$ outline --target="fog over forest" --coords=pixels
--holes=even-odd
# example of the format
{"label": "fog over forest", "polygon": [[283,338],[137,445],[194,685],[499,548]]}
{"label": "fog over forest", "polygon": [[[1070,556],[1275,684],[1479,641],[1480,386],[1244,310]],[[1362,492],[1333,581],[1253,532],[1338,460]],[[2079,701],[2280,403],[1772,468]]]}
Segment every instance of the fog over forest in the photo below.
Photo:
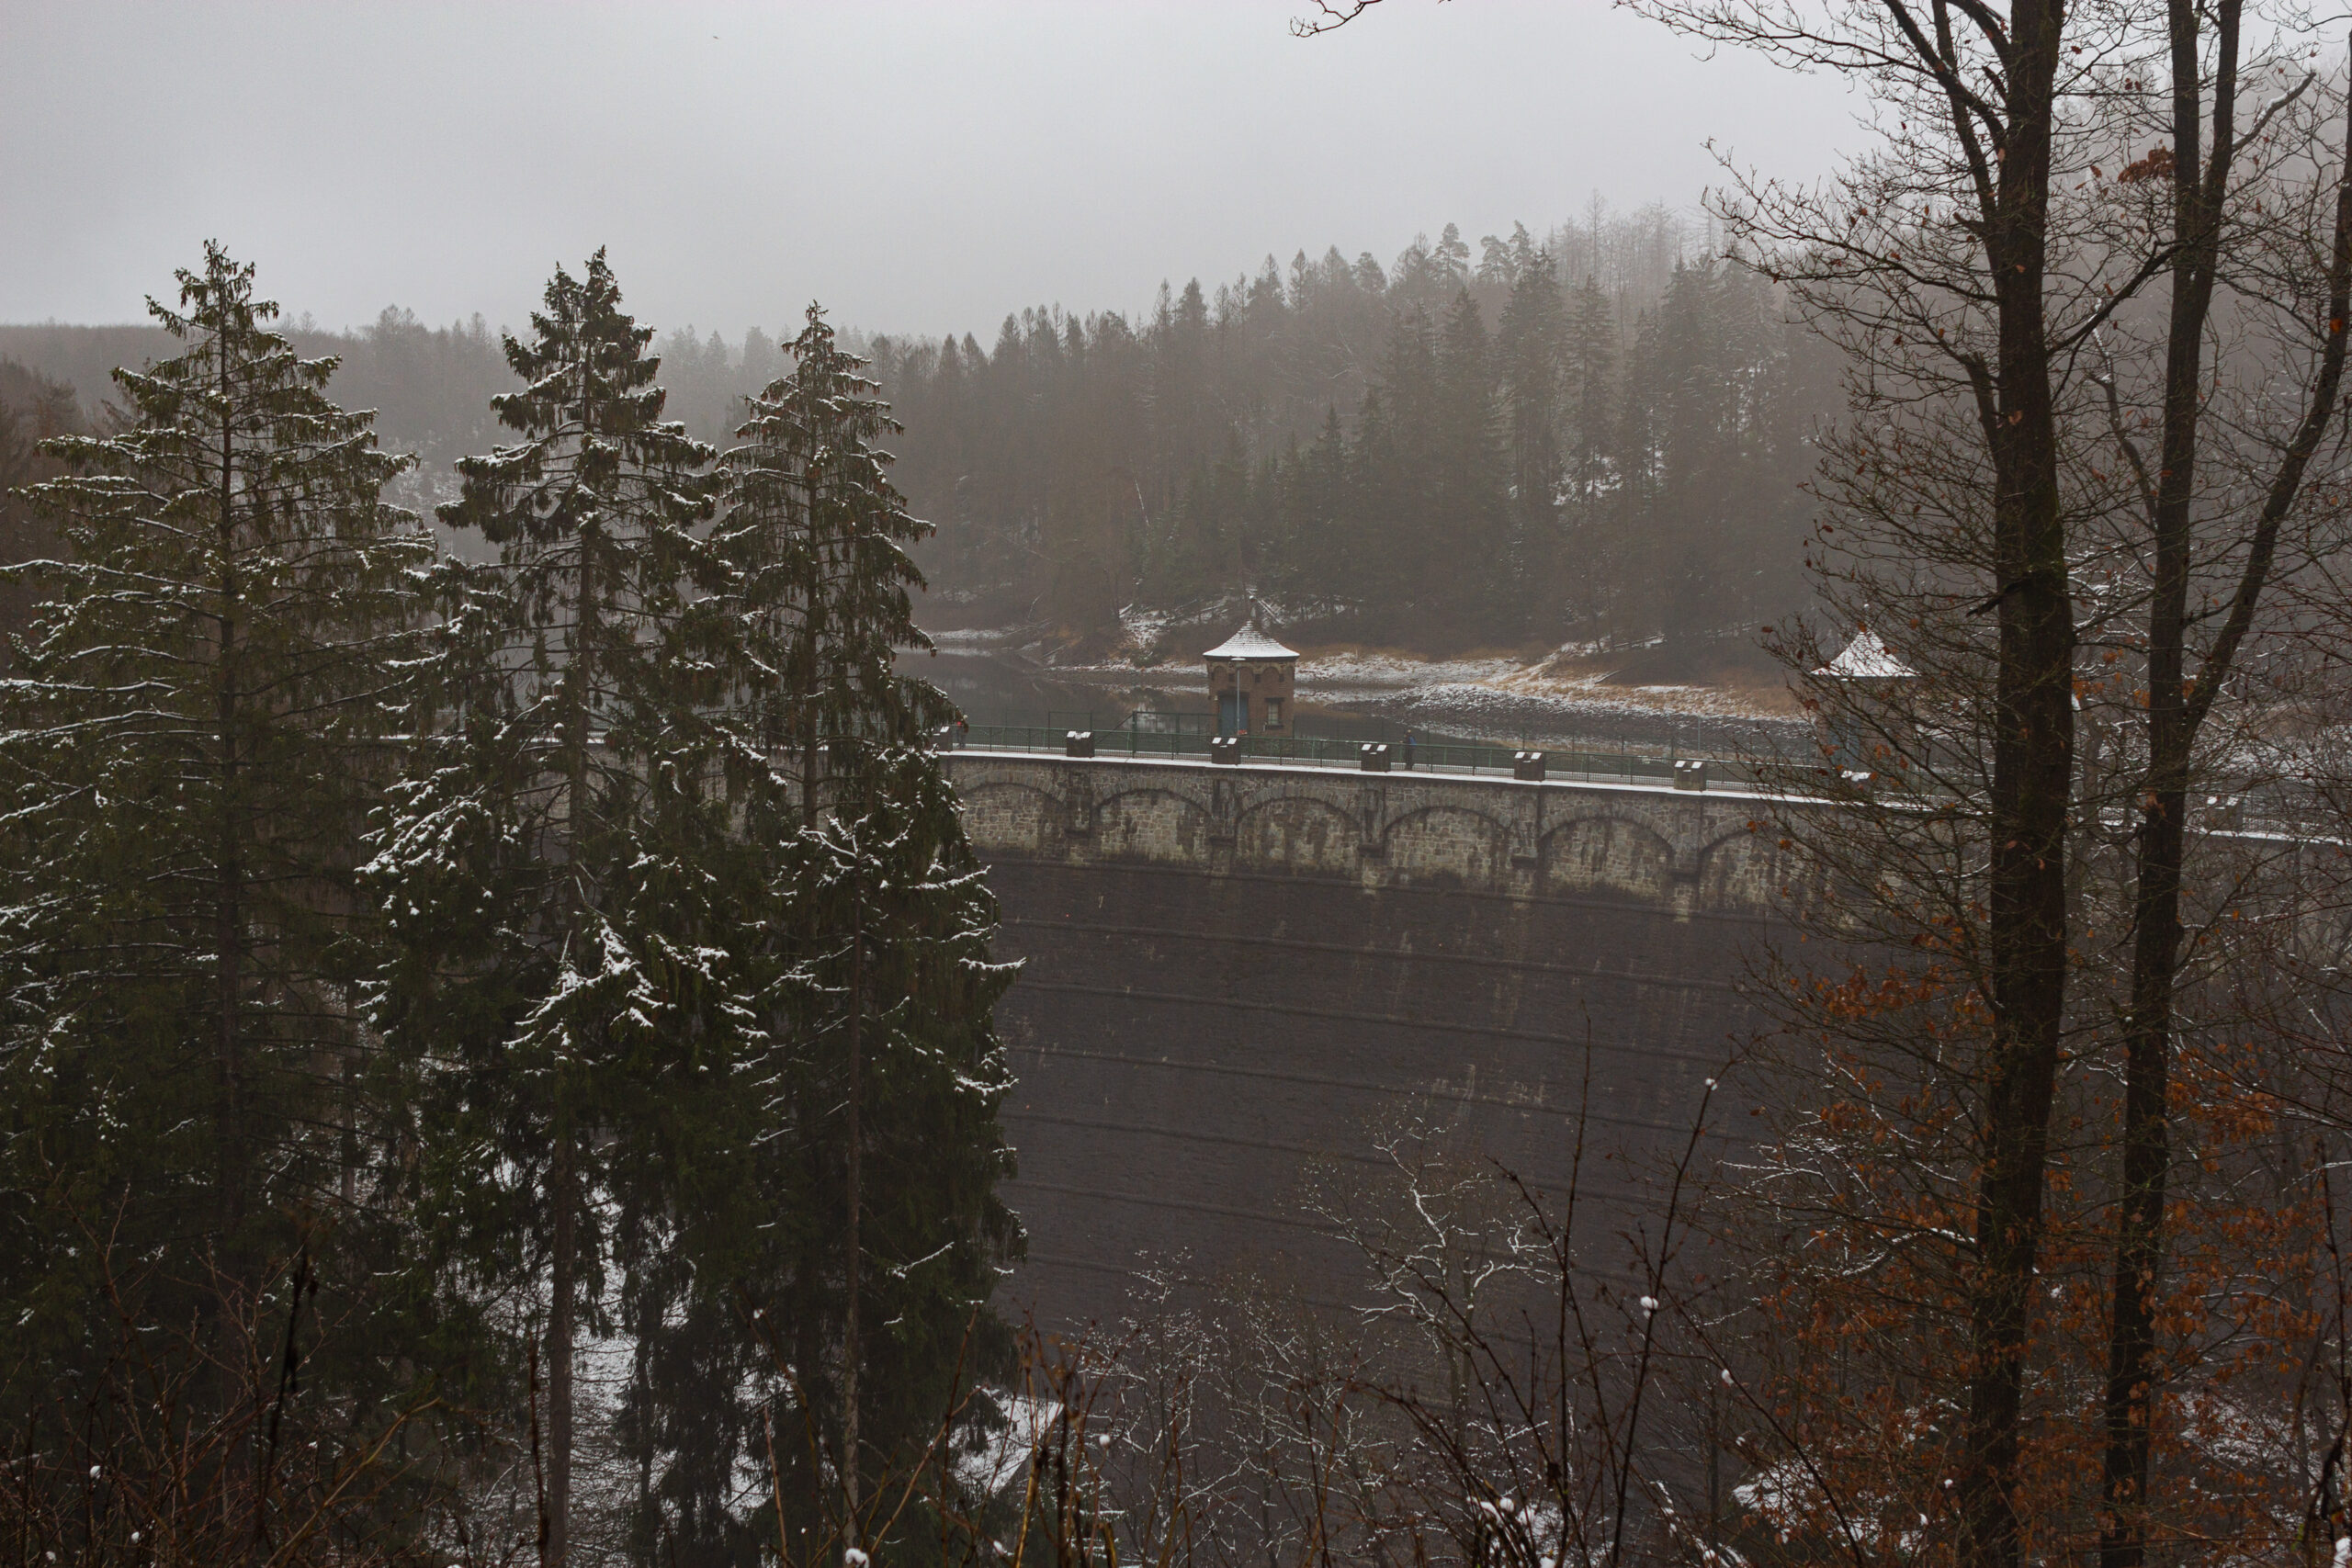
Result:
{"label": "fog over forest", "polygon": [[[1597,201],[1580,220],[1468,241],[1450,223],[1392,258],[1304,251],[1233,279],[1165,286],[1148,316],[1031,306],[989,330],[935,339],[852,332],[902,423],[895,479],[940,534],[918,551],[931,582],[928,625],[1034,627],[1072,654],[1102,653],[1132,641],[1121,612],[1196,615],[1255,593],[1300,635],[1443,651],[1475,646],[1740,639],[1805,601],[1798,563],[1808,430],[1835,404],[1834,367],[1792,327],[1770,285],[1711,254],[1702,222],[1665,207],[1613,215]],[[439,328],[390,307],[367,329],[342,334],[292,323],[304,353],[337,355],[336,397],[379,412],[384,437],[424,459],[398,490],[419,511],[454,494],[456,459],[495,440],[490,400],[511,378],[483,318]],[[755,326],[739,337],[665,325],[657,339],[669,415],[720,448],[782,361],[775,337]],[[107,374],[164,351],[153,328],[0,327],[0,356],[74,389],[90,417],[114,395]]]}

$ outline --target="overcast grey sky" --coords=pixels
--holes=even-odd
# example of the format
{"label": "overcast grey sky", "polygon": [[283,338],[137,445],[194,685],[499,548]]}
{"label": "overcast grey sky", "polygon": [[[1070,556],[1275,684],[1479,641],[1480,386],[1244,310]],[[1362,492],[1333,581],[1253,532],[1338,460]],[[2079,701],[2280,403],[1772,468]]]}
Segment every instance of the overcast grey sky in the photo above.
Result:
{"label": "overcast grey sky", "polygon": [[1302,247],[1393,256],[1416,232],[1455,220],[1472,241],[1521,219],[1539,232],[1598,193],[1613,204],[1692,206],[1717,173],[1709,139],[1746,165],[1812,178],[1854,141],[1853,103],[1832,80],[1788,76],[1742,56],[1702,59],[1695,46],[1594,0],[1391,0],[1342,31],[1302,42],[1285,30],[1299,0],[773,3],[133,4],[107,0],[0,0],[0,321],[126,321],[215,235],[260,266],[264,291],[329,326],[358,323],[398,303],[437,323],[472,311],[519,323],[551,265],[607,243],[633,309],[656,325],[781,329],[814,297],[841,322],[879,330],[979,332],[1024,304],[1141,310],[1162,278],[1215,281]]}

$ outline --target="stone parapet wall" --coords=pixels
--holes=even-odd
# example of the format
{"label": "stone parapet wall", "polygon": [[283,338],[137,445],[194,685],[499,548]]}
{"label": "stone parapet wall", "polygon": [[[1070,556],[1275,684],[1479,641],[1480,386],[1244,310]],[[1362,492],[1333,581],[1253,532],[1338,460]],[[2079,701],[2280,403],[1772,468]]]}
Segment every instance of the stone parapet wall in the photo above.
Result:
{"label": "stone parapet wall", "polygon": [[1143,759],[1071,760],[985,752],[953,752],[948,760],[974,842],[985,856],[1019,856],[1079,865],[1149,863],[1209,873],[1273,873],[1346,880],[1365,888],[1454,888],[1534,898],[1602,892],[1629,896],[1675,912],[1763,912],[1786,894],[1793,870],[1761,820],[1762,804],[1751,797],[1689,793],[1660,787],[1299,768],[1234,766]]}

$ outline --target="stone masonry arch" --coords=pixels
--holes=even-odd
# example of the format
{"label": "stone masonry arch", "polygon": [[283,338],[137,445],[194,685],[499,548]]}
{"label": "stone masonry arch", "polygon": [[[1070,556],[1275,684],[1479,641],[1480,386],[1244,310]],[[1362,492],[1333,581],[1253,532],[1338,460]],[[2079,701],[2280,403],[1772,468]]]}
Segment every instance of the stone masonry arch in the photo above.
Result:
{"label": "stone masonry arch", "polygon": [[1035,781],[1013,777],[988,777],[963,784],[961,791],[967,828],[976,845],[985,845],[994,852],[1046,855],[1061,853],[1064,832],[1064,803],[1057,794]]}
{"label": "stone masonry arch", "polygon": [[1386,880],[1403,886],[1454,886],[1498,892],[1508,889],[1511,857],[1510,827],[1490,814],[1465,805],[1449,802],[1419,806],[1387,820],[1379,837]]}
{"label": "stone masonry arch", "polygon": [[1122,789],[1091,802],[1092,855],[1096,858],[1170,861],[1178,863],[1205,863],[1211,855],[1215,813],[1212,806],[1201,800],[1193,791],[1156,786]]}
{"label": "stone masonry arch", "polygon": [[1610,891],[1660,903],[1670,900],[1677,866],[1674,844],[1650,826],[1608,812],[1575,818],[1549,830],[1544,839],[1543,882],[1545,892]]}
{"label": "stone masonry arch", "polygon": [[1285,871],[1296,874],[1357,875],[1363,859],[1363,839],[1360,820],[1351,810],[1311,791],[1282,791],[1251,800],[1237,809],[1232,862],[1237,869]]}
{"label": "stone masonry arch", "polygon": [[1795,893],[1796,870],[1788,854],[1780,850],[1767,825],[1752,829],[1746,826],[1710,843],[1702,850],[1696,899],[1699,908],[1707,909],[1765,912],[1781,902],[1784,886]]}

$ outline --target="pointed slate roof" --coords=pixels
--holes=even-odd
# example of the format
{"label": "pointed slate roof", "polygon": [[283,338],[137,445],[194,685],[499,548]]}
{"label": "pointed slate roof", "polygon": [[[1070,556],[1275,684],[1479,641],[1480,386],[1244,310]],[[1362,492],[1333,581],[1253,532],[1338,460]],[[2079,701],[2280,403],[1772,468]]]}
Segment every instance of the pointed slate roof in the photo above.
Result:
{"label": "pointed slate roof", "polygon": [[1203,657],[1209,659],[1254,660],[1275,659],[1296,659],[1300,655],[1273,639],[1252,624],[1246,624],[1219,646],[1207,651]]}
{"label": "pointed slate roof", "polygon": [[1895,657],[1874,633],[1865,627],[1859,628],[1855,636],[1834,660],[1815,673],[1839,679],[1878,680],[1912,678],[1917,673]]}

